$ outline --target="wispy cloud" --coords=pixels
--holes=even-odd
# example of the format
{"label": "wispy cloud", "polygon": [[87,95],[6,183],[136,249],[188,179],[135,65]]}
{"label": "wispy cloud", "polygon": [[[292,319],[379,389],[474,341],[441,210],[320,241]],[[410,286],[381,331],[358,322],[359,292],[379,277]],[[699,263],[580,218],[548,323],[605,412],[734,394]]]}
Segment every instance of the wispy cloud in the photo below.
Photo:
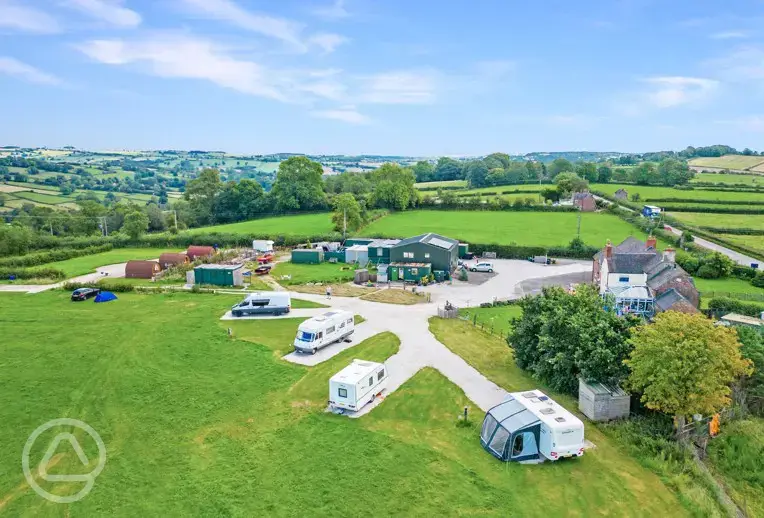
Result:
{"label": "wispy cloud", "polygon": [[709,37],[712,39],[720,40],[739,39],[745,39],[749,37],[748,33],[744,31],[725,31],[721,32],[712,33]]}
{"label": "wispy cloud", "polygon": [[59,78],[55,76],[42,71],[30,65],[11,57],[0,57],[0,74],[5,74],[28,82],[49,85],[59,85],[63,83]]}
{"label": "wispy cloud", "polygon": [[311,46],[317,46],[325,52],[331,52],[342,43],[347,41],[343,36],[323,33],[307,37],[303,37],[304,24],[280,17],[250,12],[231,0],[180,0],[193,12],[201,16],[226,22],[249,31],[280,40],[286,43],[293,49],[299,52],[307,52]]}
{"label": "wispy cloud", "polygon": [[6,28],[26,32],[44,34],[52,34],[61,32],[61,27],[55,18],[41,10],[26,6],[11,0],[0,0],[0,28]]}
{"label": "wispy cloud", "polygon": [[644,96],[650,105],[659,108],[669,108],[696,103],[705,100],[717,90],[719,82],[713,79],[678,76],[649,77],[643,81],[648,84],[649,90]]}
{"label": "wispy cloud", "polygon": [[759,81],[764,79],[764,48],[752,45],[745,45],[737,48],[730,53],[723,57],[711,60],[706,63],[707,67],[720,77],[726,78],[725,80],[738,82]]}
{"label": "wispy cloud", "polygon": [[101,20],[111,25],[119,27],[135,27],[141,24],[142,18],[138,12],[123,6],[123,0],[64,0],[63,5],[77,10],[93,18]]}
{"label": "wispy cloud", "polygon": [[345,106],[335,109],[311,111],[311,115],[317,117],[336,120],[351,124],[361,125],[370,123],[371,119],[357,111],[356,106]]}
{"label": "wispy cloud", "polygon": [[323,6],[317,7],[312,10],[313,14],[321,18],[332,20],[344,19],[350,16],[350,14],[345,6],[345,0],[334,0],[331,4]]}
{"label": "wispy cloud", "polygon": [[383,104],[429,104],[435,101],[438,81],[438,73],[433,70],[426,69],[418,71],[409,71],[405,70],[386,72],[363,77],[359,101],[364,103]]}

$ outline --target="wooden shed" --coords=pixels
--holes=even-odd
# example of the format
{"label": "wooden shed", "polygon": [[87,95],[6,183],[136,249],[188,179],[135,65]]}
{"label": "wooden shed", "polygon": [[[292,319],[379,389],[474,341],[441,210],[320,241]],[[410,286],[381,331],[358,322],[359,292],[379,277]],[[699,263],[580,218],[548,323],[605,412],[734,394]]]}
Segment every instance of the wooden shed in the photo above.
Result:
{"label": "wooden shed", "polygon": [[200,246],[192,245],[187,248],[186,254],[189,260],[193,261],[198,258],[208,257],[213,255],[215,253],[215,249],[210,246]]}
{"label": "wooden shed", "polygon": [[630,412],[630,395],[617,386],[608,385],[601,383],[589,382],[579,379],[579,410],[592,421],[606,421],[628,417]]}
{"label": "wooden shed", "polygon": [[125,278],[132,278],[153,279],[161,270],[159,263],[155,261],[141,260],[131,260],[126,263],[125,270]]}
{"label": "wooden shed", "polygon": [[183,252],[178,253],[162,253],[159,258],[159,263],[161,268],[164,269],[184,264],[189,263],[189,259],[187,254]]}

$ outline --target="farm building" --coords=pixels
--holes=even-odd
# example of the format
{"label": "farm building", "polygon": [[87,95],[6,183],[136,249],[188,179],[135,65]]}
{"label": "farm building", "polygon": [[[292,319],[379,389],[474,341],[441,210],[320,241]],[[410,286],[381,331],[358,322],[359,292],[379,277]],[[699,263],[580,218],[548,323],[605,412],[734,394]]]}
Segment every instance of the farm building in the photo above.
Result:
{"label": "farm building", "polygon": [[318,264],[324,261],[324,251],[321,249],[294,249],[291,254],[291,260],[293,263],[306,264]]}
{"label": "farm building", "polygon": [[388,268],[387,274],[390,281],[418,282],[424,277],[429,276],[432,272],[432,266],[428,263],[391,263]]}
{"label": "farm building", "polygon": [[375,240],[371,238],[347,238],[344,243],[344,247],[350,247],[354,245],[368,245]]}
{"label": "farm building", "polygon": [[391,260],[390,257],[392,248],[400,242],[400,240],[394,239],[379,239],[371,242],[367,245],[368,253],[368,261],[374,263],[389,264]]}
{"label": "farm building", "polygon": [[186,253],[180,252],[182,253],[164,253],[160,255],[159,260],[160,268],[165,269],[176,266],[189,263],[189,259]]}
{"label": "farm building", "polygon": [[621,188],[619,188],[614,194],[615,198],[619,200],[627,200],[628,198],[628,193],[625,189]]}
{"label": "farm building", "polygon": [[390,263],[425,263],[431,265],[432,270],[438,270],[450,272],[457,266],[458,256],[458,241],[432,233],[427,233],[402,240],[393,246],[390,253]]}
{"label": "farm building", "polygon": [[125,278],[132,278],[153,279],[161,270],[160,264],[156,261],[138,260],[131,260],[126,263],[125,270]]}
{"label": "farm building", "polygon": [[349,264],[352,263],[364,264],[368,263],[368,257],[369,253],[367,245],[356,244],[349,247],[345,249],[345,262]]}
{"label": "farm building", "polygon": [[236,265],[205,264],[194,267],[194,280],[195,284],[205,284],[221,286],[242,286],[244,269],[242,264]]}
{"label": "farm building", "polygon": [[587,192],[581,192],[577,193],[574,193],[572,197],[572,204],[584,212],[592,212],[596,210],[596,201],[594,197],[591,193]]}
{"label": "farm building", "polygon": [[606,421],[628,417],[630,410],[630,395],[618,387],[599,383],[588,383],[579,378],[579,410],[592,421]]}
{"label": "farm building", "polygon": [[190,245],[187,250],[186,253],[190,261],[193,261],[199,258],[209,257],[215,254],[215,249],[210,246],[202,246]]}

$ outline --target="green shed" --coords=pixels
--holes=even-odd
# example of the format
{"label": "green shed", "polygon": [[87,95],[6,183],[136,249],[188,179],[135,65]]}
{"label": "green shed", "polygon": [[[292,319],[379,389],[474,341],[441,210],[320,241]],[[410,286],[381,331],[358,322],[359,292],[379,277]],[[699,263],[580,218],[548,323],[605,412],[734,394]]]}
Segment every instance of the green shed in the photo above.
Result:
{"label": "green shed", "polygon": [[195,284],[202,284],[222,286],[239,286],[243,285],[243,265],[202,264],[194,268],[194,280]]}
{"label": "green shed", "polygon": [[293,263],[306,264],[318,264],[324,261],[324,251],[321,249],[294,249],[291,254],[291,260]]}
{"label": "green shed", "polygon": [[400,242],[400,240],[394,239],[379,239],[370,242],[367,246],[368,250],[368,261],[377,264],[389,264],[391,261],[391,249]]}
{"label": "green shed", "polygon": [[433,269],[449,272],[456,268],[458,259],[458,241],[433,233],[427,233],[402,240],[392,247],[390,254],[391,263],[420,263],[431,264]]}
{"label": "green shed", "polygon": [[345,263],[345,249],[339,249],[341,250],[324,252],[324,261],[331,261],[331,259],[336,259],[336,262]]}
{"label": "green shed", "polygon": [[423,277],[428,277],[432,272],[432,266],[428,263],[390,263],[388,270],[388,276],[389,280],[394,281],[414,282],[416,283],[420,282]]}
{"label": "green shed", "polygon": [[461,258],[465,258],[466,256],[469,252],[469,245],[466,243],[459,243],[458,246],[458,257]]}
{"label": "green shed", "polygon": [[348,248],[355,245],[367,245],[375,239],[367,238],[347,238],[344,243],[344,247]]}

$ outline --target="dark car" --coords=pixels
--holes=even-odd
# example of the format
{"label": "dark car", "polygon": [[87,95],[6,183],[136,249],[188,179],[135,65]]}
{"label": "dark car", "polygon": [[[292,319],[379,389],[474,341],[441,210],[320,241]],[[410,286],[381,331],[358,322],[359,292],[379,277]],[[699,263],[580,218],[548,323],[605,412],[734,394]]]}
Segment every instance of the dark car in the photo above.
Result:
{"label": "dark car", "polygon": [[83,301],[96,296],[100,291],[100,289],[92,288],[80,288],[73,291],[71,297],[71,301]]}
{"label": "dark car", "polygon": [[267,274],[271,271],[272,267],[273,266],[269,265],[265,264],[258,267],[254,270],[255,274],[258,275],[263,275]]}

